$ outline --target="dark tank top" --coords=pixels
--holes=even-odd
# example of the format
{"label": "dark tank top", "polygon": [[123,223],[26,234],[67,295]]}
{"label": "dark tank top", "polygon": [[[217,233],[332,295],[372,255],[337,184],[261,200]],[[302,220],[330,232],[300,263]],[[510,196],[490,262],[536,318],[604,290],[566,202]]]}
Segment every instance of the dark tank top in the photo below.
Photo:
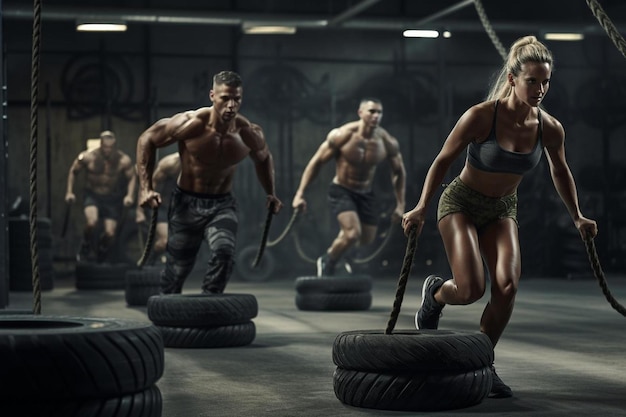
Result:
{"label": "dark tank top", "polygon": [[539,163],[543,151],[542,140],[542,124],[541,110],[538,111],[538,118],[539,124],[537,141],[532,151],[528,153],[522,153],[509,151],[500,147],[497,141],[495,134],[498,102],[496,99],[493,122],[491,130],[487,138],[484,142],[478,143],[474,141],[469,144],[467,151],[467,159],[470,165],[480,170],[491,172],[511,173],[515,174],[522,175],[534,168]]}

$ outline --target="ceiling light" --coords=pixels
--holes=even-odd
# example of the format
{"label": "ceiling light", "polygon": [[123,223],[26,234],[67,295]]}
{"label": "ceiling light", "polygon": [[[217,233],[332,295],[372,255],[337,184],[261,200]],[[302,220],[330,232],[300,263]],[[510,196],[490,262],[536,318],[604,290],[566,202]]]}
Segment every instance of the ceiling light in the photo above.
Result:
{"label": "ceiling light", "polygon": [[247,24],[243,23],[243,32],[246,34],[296,34],[296,26],[271,25],[267,25]]}
{"label": "ceiling light", "polygon": [[125,22],[79,22],[76,26],[76,31],[82,31],[103,32],[105,31],[122,32],[127,30],[127,26]]}
{"label": "ceiling light", "polygon": [[404,37],[423,38],[435,38],[439,37],[439,32],[435,30],[406,30],[402,33]]}
{"label": "ceiling light", "polygon": [[545,33],[543,37],[547,40],[566,41],[578,41],[584,39],[584,34],[580,33]]}

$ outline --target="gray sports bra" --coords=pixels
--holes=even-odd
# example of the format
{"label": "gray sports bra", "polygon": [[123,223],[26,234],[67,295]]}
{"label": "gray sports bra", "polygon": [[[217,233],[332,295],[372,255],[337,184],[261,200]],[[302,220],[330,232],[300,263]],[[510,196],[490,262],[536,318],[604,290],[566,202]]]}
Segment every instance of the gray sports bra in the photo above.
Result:
{"label": "gray sports bra", "polygon": [[511,173],[522,175],[534,168],[539,163],[543,151],[542,140],[542,124],[541,110],[538,111],[538,118],[539,124],[537,141],[533,149],[530,153],[523,153],[508,151],[500,147],[497,141],[495,133],[498,101],[496,99],[493,123],[491,130],[487,138],[484,142],[478,143],[474,141],[469,144],[467,151],[467,159],[470,165],[480,170],[491,172],[498,172]]}

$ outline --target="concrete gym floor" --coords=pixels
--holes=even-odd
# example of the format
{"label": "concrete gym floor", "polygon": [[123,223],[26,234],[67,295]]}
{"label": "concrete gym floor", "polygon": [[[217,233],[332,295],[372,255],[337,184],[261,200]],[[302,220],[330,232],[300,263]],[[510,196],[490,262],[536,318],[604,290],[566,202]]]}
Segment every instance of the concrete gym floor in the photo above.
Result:
{"label": "concrete gym floor", "polygon": [[[420,416],[424,415],[453,416],[491,415],[496,416],[603,416],[626,416],[626,319],[607,302],[591,272],[588,277],[573,280],[523,277],[513,317],[496,350],[496,368],[500,376],[514,391],[514,398],[488,399],[473,407],[443,412],[399,412],[348,407],[335,398],[333,386],[332,344],[338,333],[351,330],[384,330],[396,293],[397,276],[379,276],[374,278],[373,303],[371,310],[352,312],[311,312],[298,310],[294,303],[294,277],[284,277],[265,282],[232,281],[227,288],[228,293],[251,293],[258,299],[259,313],[255,320],[257,334],[253,344],[241,347],[210,349],[165,349],[165,372],[157,384],[163,398],[162,417],[247,416]],[[126,307],[123,291],[77,291],[72,276],[55,280],[55,289],[42,293],[42,314],[82,317],[112,317],[148,321],[145,308]],[[446,306],[440,324],[441,329],[475,331],[487,297],[470,306]],[[423,276],[412,270],[396,329],[412,329],[414,313],[419,304]],[[623,306],[626,302],[626,276],[608,275],[609,290]],[[32,293],[11,292],[9,309],[32,309]],[[184,293],[198,292],[200,286],[200,277],[192,275],[184,286]]]}

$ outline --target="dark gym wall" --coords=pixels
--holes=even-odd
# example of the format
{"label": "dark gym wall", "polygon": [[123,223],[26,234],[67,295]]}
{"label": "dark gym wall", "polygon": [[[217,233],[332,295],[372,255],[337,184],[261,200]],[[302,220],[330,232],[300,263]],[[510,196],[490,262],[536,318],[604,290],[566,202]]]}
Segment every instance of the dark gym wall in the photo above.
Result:
{"label": "dark gym wall", "polygon": [[[46,119],[50,120],[51,189],[46,189],[46,148],[40,151],[40,213],[45,216],[50,208],[58,257],[72,256],[77,249],[83,222],[78,203],[66,239],[58,239],[63,217],[67,172],[72,161],[85,146],[85,139],[97,137],[101,129],[113,129],[117,134],[120,148],[134,159],[137,136],[154,120],[185,110],[211,104],[207,97],[212,73],[225,69],[237,70],[244,78],[243,114],[262,126],[275,158],[279,196],[289,206],[304,167],[331,127],[356,119],[358,100],[363,96],[378,96],[384,103],[383,126],[399,139],[407,170],[407,209],[415,205],[425,173],[453,124],[466,108],[484,98],[493,74],[500,68],[501,59],[485,33],[453,34],[452,39],[405,39],[394,31],[300,30],[293,36],[250,36],[233,27],[165,24],[151,25],[131,24],[125,33],[96,34],[76,33],[73,22],[44,21],[42,28],[40,138],[45,145]],[[622,201],[626,182],[619,183],[619,192],[609,195],[596,180],[623,172],[624,130],[624,59],[603,32],[576,43],[548,43],[556,58],[553,82],[544,106],[562,121],[566,129],[567,156],[575,176],[586,170],[592,175],[579,180],[580,199],[586,214],[602,220],[599,244],[611,257],[606,266],[622,267],[618,253],[626,244],[609,200]],[[29,122],[31,22],[27,20],[6,20],[3,28],[8,90],[8,139],[10,154],[7,179],[11,194],[28,197]],[[536,260],[527,266],[529,273],[553,273],[554,259],[545,245],[556,224],[567,223],[567,213],[554,192],[545,162],[524,182],[519,194],[525,195],[520,232]],[[235,189],[243,208],[240,240],[256,243],[264,217],[263,196],[250,163],[244,163],[238,171]],[[333,237],[333,222],[327,214],[325,189],[334,172],[329,164],[308,192],[315,228],[308,237],[317,242],[312,249],[321,251]],[[376,180],[377,190],[386,201],[394,201],[384,165]],[[434,257],[442,257],[433,219],[426,235]],[[393,266],[400,262],[405,241],[399,237],[388,248]],[[500,33],[501,42],[507,46],[523,33]],[[41,206],[49,192],[52,208]],[[460,160],[450,173],[450,178],[462,167]],[[524,225],[538,225],[547,226],[529,230]],[[615,171],[608,171],[608,165],[616,165]]]}
{"label": "dark gym wall", "polygon": [[[8,226],[7,215],[9,204],[7,193],[7,177],[8,171],[7,166],[8,152],[6,139],[4,134],[0,141],[0,202],[2,202],[0,208],[0,277],[4,277],[8,276]],[[5,65],[3,54],[0,58],[0,86],[2,93],[2,116],[6,115],[6,92]],[[0,279],[0,308],[4,307],[8,304],[9,282],[5,279]],[[6,126],[4,117],[0,117],[0,132],[3,132]],[[0,33],[2,33],[2,23],[0,20]],[[0,8],[2,5],[2,0],[0,0]]]}

